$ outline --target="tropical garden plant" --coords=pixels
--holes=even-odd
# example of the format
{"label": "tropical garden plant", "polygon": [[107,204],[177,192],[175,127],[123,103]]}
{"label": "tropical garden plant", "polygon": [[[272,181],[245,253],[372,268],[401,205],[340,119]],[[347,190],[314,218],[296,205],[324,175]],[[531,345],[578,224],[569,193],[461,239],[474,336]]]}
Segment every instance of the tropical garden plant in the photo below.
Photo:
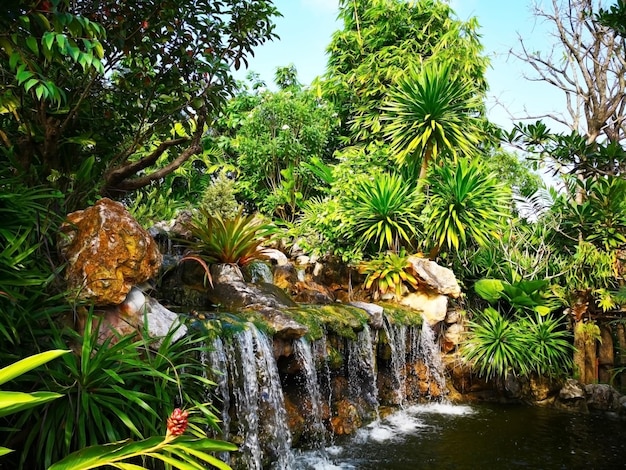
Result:
{"label": "tropical garden plant", "polygon": [[359,265],[359,272],[367,275],[363,286],[370,291],[375,301],[390,292],[399,300],[407,287],[418,288],[418,283],[412,265],[404,249],[401,249],[399,253],[389,251],[371,260],[363,262]]}
{"label": "tropical garden plant", "polygon": [[[29,410],[16,417],[11,424],[17,429],[26,430],[15,467],[28,468],[46,468],[72,452],[94,445],[131,438],[141,440],[153,436],[163,435],[162,416],[168,416],[174,404],[201,405],[205,400],[207,387],[214,385],[204,375],[204,366],[197,355],[204,346],[202,337],[193,333],[173,342],[173,331],[163,338],[149,338],[146,331],[138,340],[135,335],[119,336],[113,335],[99,344],[95,317],[87,315],[85,332],[81,335],[70,329],[61,330],[51,324],[52,346],[76,345],[76,353],[68,354],[38,372],[22,375],[18,384],[41,383],[47,390],[63,395],[53,402],[47,403],[37,411]],[[202,412],[204,425],[217,428],[217,419],[208,406],[198,406]]]}
{"label": "tropical garden plant", "polygon": [[503,228],[505,218],[510,215],[510,190],[500,183],[495,173],[485,174],[479,161],[460,158],[454,166],[444,165],[434,168],[429,190],[430,196],[425,212],[426,221],[424,222],[426,239],[432,256],[438,255],[443,249],[458,250],[470,244],[484,246],[491,240],[498,239]]}
{"label": "tropical garden plant", "polygon": [[403,246],[410,247],[416,243],[420,221],[419,217],[422,198],[411,181],[405,181],[400,174],[386,173],[373,174],[371,179],[365,178],[356,183],[353,195],[345,200],[343,210],[347,220],[352,221],[353,236],[363,248],[374,248],[379,252],[390,250],[398,253]]}
{"label": "tropical garden plant", "polygon": [[186,242],[192,251],[197,254],[207,263],[222,263],[235,264],[239,266],[244,266],[253,260],[265,259],[264,252],[262,246],[275,231],[275,227],[270,224],[264,223],[254,215],[243,215],[242,210],[233,218],[223,218],[218,214],[211,214],[205,208],[200,208],[194,219],[190,222],[189,227],[194,240]]}

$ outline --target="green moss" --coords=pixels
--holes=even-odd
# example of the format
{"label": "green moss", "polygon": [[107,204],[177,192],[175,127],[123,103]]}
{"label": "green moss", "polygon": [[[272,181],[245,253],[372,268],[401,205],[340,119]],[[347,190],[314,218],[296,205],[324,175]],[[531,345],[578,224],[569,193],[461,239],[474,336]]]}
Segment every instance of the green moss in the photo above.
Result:
{"label": "green moss", "polygon": [[289,316],[298,322],[306,326],[309,330],[307,337],[312,340],[321,339],[326,331],[331,331],[340,336],[351,339],[356,339],[356,332],[361,331],[367,323],[368,319],[367,313],[358,308],[341,304],[332,304],[330,305],[316,305],[300,306],[284,310],[283,313]]}
{"label": "green moss", "polygon": [[341,369],[343,365],[344,359],[341,353],[335,348],[329,345],[327,347],[327,353],[328,365],[331,370],[337,370]]}
{"label": "green moss", "polygon": [[386,316],[390,323],[399,325],[416,326],[421,326],[423,321],[422,315],[418,311],[392,303],[380,303],[378,304],[384,308],[385,317]]}
{"label": "green moss", "polygon": [[211,337],[219,336],[225,338],[229,338],[242,331],[246,328],[246,323],[253,323],[257,329],[271,337],[275,332],[266,321],[262,314],[255,311],[249,310],[236,313],[230,313],[220,312],[214,314],[204,322],[204,329],[209,332]]}

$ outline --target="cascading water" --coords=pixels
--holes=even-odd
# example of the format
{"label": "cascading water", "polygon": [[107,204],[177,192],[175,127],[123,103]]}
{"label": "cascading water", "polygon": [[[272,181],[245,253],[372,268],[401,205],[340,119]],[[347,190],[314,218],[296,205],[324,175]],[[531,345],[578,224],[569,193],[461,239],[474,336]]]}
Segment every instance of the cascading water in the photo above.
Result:
{"label": "cascading water", "polygon": [[418,360],[422,361],[426,369],[426,375],[432,382],[428,392],[432,397],[434,389],[439,397],[445,396],[446,392],[445,370],[441,356],[440,348],[436,341],[435,333],[427,321],[422,322],[422,328],[417,349]]}
{"label": "cascading water", "polygon": [[406,380],[407,334],[407,327],[404,325],[397,325],[391,324],[385,317],[383,327],[386,334],[391,355],[390,362],[392,378],[392,384],[396,397],[395,404],[403,407],[406,397]]}
{"label": "cascading water", "polygon": [[272,462],[272,469],[287,470],[292,468],[291,436],[288,426],[280,379],[269,338],[249,322],[243,331],[237,333],[223,343],[216,340],[208,357],[211,368],[223,371],[224,382],[231,385],[223,387],[218,381],[218,388],[222,394],[221,400],[224,408],[222,425],[225,438],[229,438],[239,445],[240,450],[230,463],[235,468],[255,470],[261,470],[267,462]]}
{"label": "cascading water", "polygon": [[379,406],[376,373],[376,362],[372,340],[372,335],[369,326],[365,325],[364,329],[357,334],[357,339],[348,342],[348,371],[347,371],[349,391],[353,399],[357,400],[362,397],[375,411],[377,415]]}
{"label": "cascading water", "polygon": [[311,346],[309,342],[303,338],[294,341],[294,354],[297,361],[301,364],[303,372],[303,383],[301,389],[302,392],[308,394],[308,412],[306,417],[307,421],[307,440],[311,445],[309,446],[318,449],[323,449],[326,444],[326,432],[322,418],[322,397],[318,377]]}

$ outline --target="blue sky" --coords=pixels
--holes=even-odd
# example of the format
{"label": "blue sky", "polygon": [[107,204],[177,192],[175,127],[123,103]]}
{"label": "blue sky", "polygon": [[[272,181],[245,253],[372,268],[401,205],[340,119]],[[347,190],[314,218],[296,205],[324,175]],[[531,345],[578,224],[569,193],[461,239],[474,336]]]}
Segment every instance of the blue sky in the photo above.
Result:
{"label": "blue sky", "polygon": [[[549,32],[543,24],[537,22],[531,12],[531,0],[451,0],[450,3],[460,20],[477,17],[485,53],[491,58],[492,66],[486,75],[490,87],[488,105],[490,119],[508,129],[512,123],[527,115],[536,116],[563,109],[564,98],[558,90],[544,83],[533,83],[523,78],[524,73],[531,74],[530,67],[507,54],[511,48],[519,50],[518,33],[528,42],[533,50],[548,51],[552,42]],[[280,38],[255,50],[255,57],[251,59],[249,69],[259,73],[268,84],[272,83],[276,67],[295,64],[301,82],[308,84],[316,76],[324,73],[326,65],[325,50],[333,33],[342,25],[336,20],[338,0],[275,0],[274,4],[284,16],[276,20],[278,34]],[[243,77],[246,72],[239,71],[238,76]]]}

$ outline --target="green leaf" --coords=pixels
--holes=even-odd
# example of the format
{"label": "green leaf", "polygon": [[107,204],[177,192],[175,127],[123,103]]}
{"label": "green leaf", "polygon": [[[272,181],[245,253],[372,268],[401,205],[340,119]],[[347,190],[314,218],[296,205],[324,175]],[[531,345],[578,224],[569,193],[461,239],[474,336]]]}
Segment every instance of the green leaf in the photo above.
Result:
{"label": "green leaf", "polygon": [[51,350],[28,357],[6,367],[0,369],[0,385],[5,383],[25,373],[62,355],[69,353],[69,350]]}
{"label": "green leaf", "polygon": [[474,289],[477,294],[482,298],[492,303],[497,301],[502,298],[502,293],[504,289],[503,282],[497,279],[481,279],[474,284]]}
{"label": "green leaf", "polygon": [[31,36],[30,36],[26,38],[26,43],[28,47],[35,55],[39,55],[39,49],[37,39]]}
{"label": "green leaf", "polygon": [[5,391],[0,391],[0,417],[5,416],[34,407],[48,402],[64,396],[57,393],[49,392],[35,392],[29,393]]}

